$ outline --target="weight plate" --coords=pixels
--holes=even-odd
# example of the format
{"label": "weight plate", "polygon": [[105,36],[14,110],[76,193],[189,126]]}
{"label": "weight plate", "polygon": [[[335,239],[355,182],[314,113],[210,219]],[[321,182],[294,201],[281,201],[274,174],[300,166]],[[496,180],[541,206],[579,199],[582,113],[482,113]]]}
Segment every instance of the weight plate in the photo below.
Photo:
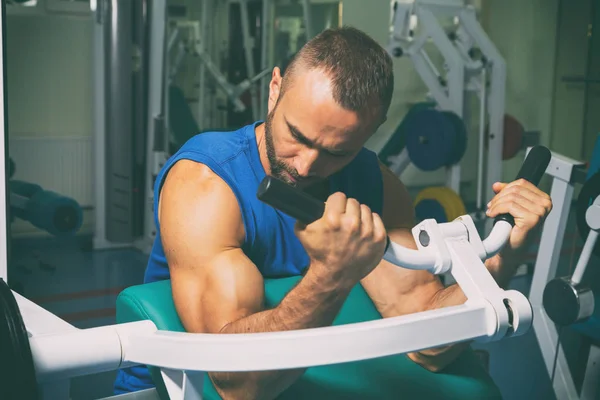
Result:
{"label": "weight plate", "polygon": [[[586,241],[590,229],[587,223],[585,215],[589,207],[600,194],[600,172],[597,172],[586,181],[580,192],[576,205],[576,219],[579,232],[583,240]],[[600,257],[600,241],[597,241],[593,251],[596,256]]]}
{"label": "weight plate", "polygon": [[[428,218],[434,218],[433,215],[438,215],[437,211],[432,203],[426,203],[422,206],[423,208],[417,212],[417,208],[420,204],[422,202],[429,200],[438,204],[444,211],[445,221],[435,219],[439,222],[446,222],[451,221],[467,213],[464,203],[459,195],[450,188],[443,186],[425,188],[418,193],[414,201],[415,207],[415,212],[422,216],[421,220]],[[427,216],[426,212],[431,212],[431,216]]]}
{"label": "weight plate", "polygon": [[35,369],[27,332],[17,303],[10,289],[4,280],[0,278],[0,395],[0,399],[15,399],[32,400],[38,398],[38,392]]}
{"label": "weight plate", "polygon": [[391,164],[389,158],[398,154],[403,150],[406,144],[406,123],[410,120],[412,113],[425,109],[431,108],[435,106],[435,104],[426,102],[421,102],[413,105],[408,111],[388,141],[380,151],[378,156],[382,163],[383,163],[389,167]]}
{"label": "weight plate", "polygon": [[416,217],[418,222],[428,219],[435,219],[439,223],[443,223],[448,222],[446,211],[442,205],[437,200],[431,199],[423,199],[417,203],[415,207],[415,211]]}
{"label": "weight plate", "polygon": [[467,132],[465,124],[463,120],[456,114],[450,111],[443,111],[444,115],[450,120],[454,128],[455,143],[455,147],[453,148],[449,165],[453,165],[459,163],[466,151],[467,147]]}
{"label": "weight plate", "polygon": [[449,203],[448,207],[451,212],[448,214],[450,222],[461,216],[466,214],[466,208],[462,199],[454,190],[448,187],[442,187],[443,195],[446,200]]}
{"label": "weight plate", "polygon": [[423,109],[421,110],[412,112],[409,119],[406,124],[406,147],[408,151],[411,162],[418,168],[424,171],[433,171],[450,164],[452,151],[455,146],[455,135],[453,134],[454,128],[452,123],[442,112],[432,109]]}
{"label": "weight plate", "polygon": [[523,146],[524,126],[514,117],[505,113],[504,120],[504,127],[502,160],[507,160],[516,156]]}

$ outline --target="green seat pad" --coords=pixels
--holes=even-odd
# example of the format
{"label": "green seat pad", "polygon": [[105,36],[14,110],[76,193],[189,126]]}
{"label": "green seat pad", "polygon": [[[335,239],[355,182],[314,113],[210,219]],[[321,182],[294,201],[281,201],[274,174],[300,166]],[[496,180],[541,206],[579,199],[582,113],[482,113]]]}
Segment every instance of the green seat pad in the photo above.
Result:
{"label": "green seat pad", "polygon": [[[441,372],[433,373],[412,362],[406,355],[396,355],[363,361],[308,368],[301,378],[277,398],[282,399],[476,399],[501,399],[500,392],[473,352],[469,348],[455,362]],[[117,298],[117,322],[122,323],[149,319],[153,321],[159,330],[185,331],[175,309],[172,298],[170,280],[128,287]],[[361,285],[357,285],[351,292],[335,320],[333,325],[339,325],[380,319],[381,317]],[[275,307],[288,292],[293,288],[300,277],[265,280],[266,307]],[[148,367],[162,399],[168,399],[158,368]],[[205,399],[220,399],[208,377],[205,381],[204,395]]]}

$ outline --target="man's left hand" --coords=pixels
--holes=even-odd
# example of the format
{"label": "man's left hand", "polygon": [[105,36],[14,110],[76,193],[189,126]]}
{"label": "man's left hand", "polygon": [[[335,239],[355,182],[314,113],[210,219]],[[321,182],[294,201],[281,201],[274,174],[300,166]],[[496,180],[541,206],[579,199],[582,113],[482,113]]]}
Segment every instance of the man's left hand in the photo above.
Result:
{"label": "man's left hand", "polygon": [[523,179],[519,179],[510,183],[494,183],[493,188],[496,195],[490,202],[486,213],[489,217],[493,218],[500,214],[509,213],[514,217],[515,224],[511,232],[509,240],[507,244],[508,250],[518,250],[525,244],[530,234],[545,218],[550,212],[552,208],[552,202],[550,196],[528,181]]}

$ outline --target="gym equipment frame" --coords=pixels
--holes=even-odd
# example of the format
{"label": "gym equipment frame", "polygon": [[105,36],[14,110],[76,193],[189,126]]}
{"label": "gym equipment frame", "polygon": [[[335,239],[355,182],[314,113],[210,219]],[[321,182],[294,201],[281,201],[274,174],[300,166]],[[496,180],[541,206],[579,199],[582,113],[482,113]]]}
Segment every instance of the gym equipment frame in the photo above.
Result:
{"label": "gym equipment frame", "polygon": [[[413,0],[409,1],[396,1],[394,5],[392,27],[387,50],[394,57],[406,56],[410,58],[416,70],[440,109],[452,112],[465,120],[469,120],[469,109],[466,103],[466,93],[472,91],[478,94],[480,100],[477,189],[476,205],[478,210],[482,210],[484,205],[493,198],[492,183],[502,180],[502,155],[504,128],[506,68],[505,60],[477,21],[474,8],[470,6],[466,6],[462,0],[441,1],[437,0]],[[439,72],[429,57],[424,48],[429,38],[440,51],[444,59],[445,75]],[[447,176],[445,184],[459,194],[461,176],[460,163],[446,167]],[[410,163],[408,152],[405,147],[402,152],[393,158],[391,168],[397,175],[401,174]],[[438,17],[454,17],[458,27],[455,37],[451,39],[441,26]],[[475,46],[480,49],[482,57],[474,58],[470,51]],[[414,28],[416,23],[421,25],[420,33],[415,36]],[[486,142],[488,146],[484,164],[484,155]],[[484,173],[484,167],[487,163],[487,168]],[[488,92],[488,79],[490,83]]]}
{"label": "gym equipment frame", "polygon": [[570,317],[564,315],[571,298],[578,304],[573,320],[566,322],[569,325],[592,315],[595,307],[593,293],[588,290],[581,290],[580,285],[598,236],[600,225],[600,195],[588,208],[586,214],[586,223],[591,227],[572,276],[568,279],[556,278],[558,264],[575,186],[584,182],[586,174],[585,163],[554,153],[546,173],[553,178],[551,192],[553,209],[545,221],[534,269],[529,298],[534,312],[533,327],[548,374],[553,378],[553,389],[558,400],[593,399],[598,395],[598,378],[600,374],[600,347],[591,345],[580,394],[577,389],[562,346],[559,342],[560,334],[556,324],[561,319]]}

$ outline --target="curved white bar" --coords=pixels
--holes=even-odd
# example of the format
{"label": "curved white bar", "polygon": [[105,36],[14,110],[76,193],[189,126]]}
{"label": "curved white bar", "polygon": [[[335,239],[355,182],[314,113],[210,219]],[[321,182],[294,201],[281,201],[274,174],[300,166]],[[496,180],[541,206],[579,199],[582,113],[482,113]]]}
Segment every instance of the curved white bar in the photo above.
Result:
{"label": "curved white bar", "polygon": [[121,362],[121,347],[119,337],[113,327],[103,327],[83,330],[73,330],[69,332],[63,332],[59,334],[34,336],[30,338],[30,345],[35,367],[37,379],[39,383],[49,382],[71,377],[118,369]]}
{"label": "curved white bar", "polygon": [[390,240],[389,246],[384,255],[383,259],[395,265],[409,269],[420,270],[435,270],[436,259],[435,255],[424,250],[414,250],[397,244]]}
{"label": "curved white bar", "polygon": [[497,254],[501,250],[508,240],[512,229],[512,225],[505,221],[498,221],[494,226],[488,237],[483,241],[483,245],[485,250],[487,254],[487,259]]}
{"label": "curved white bar", "polygon": [[38,383],[42,383],[102,372],[115,370],[130,365],[122,363],[123,351],[127,346],[129,338],[136,334],[150,334],[156,331],[156,326],[150,320],[85,329],[76,329],[31,337],[29,341],[34,361]]}
{"label": "curved white bar", "polygon": [[490,311],[485,307],[491,307],[486,303],[473,303],[398,317],[339,326],[280,332],[239,334],[197,334],[160,331],[150,334],[140,334],[131,336],[125,349],[125,361],[177,370],[200,371],[260,371],[301,368],[349,362],[405,353],[488,336],[490,331],[486,317]]}

